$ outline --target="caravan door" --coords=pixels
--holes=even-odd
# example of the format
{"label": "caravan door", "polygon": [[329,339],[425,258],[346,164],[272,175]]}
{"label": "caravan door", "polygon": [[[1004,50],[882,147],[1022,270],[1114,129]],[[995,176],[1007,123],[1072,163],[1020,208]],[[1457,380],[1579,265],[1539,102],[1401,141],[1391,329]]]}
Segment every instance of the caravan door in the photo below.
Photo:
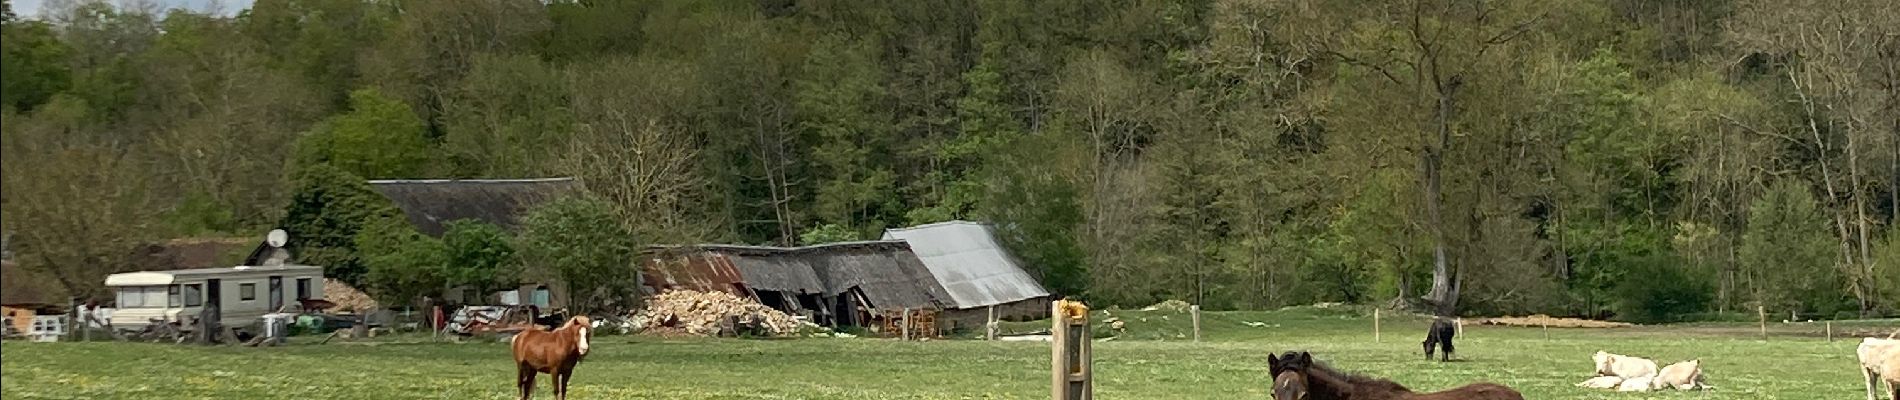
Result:
{"label": "caravan door", "polygon": [[269,286],[269,307],[266,313],[275,313],[282,309],[284,305],[284,294],[282,276],[270,276],[268,284]]}

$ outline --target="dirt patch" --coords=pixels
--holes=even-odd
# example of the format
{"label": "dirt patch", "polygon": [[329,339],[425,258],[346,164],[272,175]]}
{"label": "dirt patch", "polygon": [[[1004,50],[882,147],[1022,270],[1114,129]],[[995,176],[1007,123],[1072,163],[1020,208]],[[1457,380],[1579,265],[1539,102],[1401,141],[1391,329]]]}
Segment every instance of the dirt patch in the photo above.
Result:
{"label": "dirt patch", "polygon": [[1497,325],[1506,326],[1529,327],[1590,328],[1615,328],[1632,327],[1636,325],[1627,323],[1569,318],[1557,318],[1541,314],[1524,317],[1504,317],[1477,319],[1472,320],[1471,323],[1483,325]]}

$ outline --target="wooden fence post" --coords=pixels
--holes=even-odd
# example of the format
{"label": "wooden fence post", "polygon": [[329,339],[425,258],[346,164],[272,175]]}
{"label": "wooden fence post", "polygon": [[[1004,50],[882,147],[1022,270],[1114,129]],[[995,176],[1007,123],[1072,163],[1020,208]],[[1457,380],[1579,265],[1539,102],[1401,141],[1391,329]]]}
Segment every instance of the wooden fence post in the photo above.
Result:
{"label": "wooden fence post", "polygon": [[903,313],[901,317],[900,329],[901,333],[901,340],[907,341],[911,340],[911,332],[912,328],[910,323],[911,321],[911,309],[907,307],[903,309]]}
{"label": "wooden fence post", "polygon": [[1381,333],[1381,316],[1380,309],[1376,308],[1374,310],[1374,325],[1375,343],[1382,342]]}
{"label": "wooden fence post", "polygon": [[1201,326],[1200,305],[1191,305],[1190,308],[1192,321],[1193,335],[1193,339],[1196,343],[1201,341]]}
{"label": "wooden fence post", "polygon": [[1826,335],[1828,342],[1833,343],[1834,339],[1832,334],[1831,321],[1824,321],[1826,331]]}
{"label": "wooden fence post", "polygon": [[987,315],[985,327],[986,331],[986,340],[995,341],[998,332],[997,319],[995,311],[995,305],[987,306]]}
{"label": "wooden fence post", "polygon": [[[1059,300],[1052,303],[1052,327],[1051,332],[1052,354],[1052,400],[1092,400],[1092,343],[1087,308],[1082,303]],[[1071,314],[1069,309],[1074,309],[1077,313]]]}
{"label": "wooden fence post", "polygon": [[1766,325],[1765,306],[1758,306],[1758,316],[1760,327],[1760,335],[1764,340],[1767,336],[1766,329]]}

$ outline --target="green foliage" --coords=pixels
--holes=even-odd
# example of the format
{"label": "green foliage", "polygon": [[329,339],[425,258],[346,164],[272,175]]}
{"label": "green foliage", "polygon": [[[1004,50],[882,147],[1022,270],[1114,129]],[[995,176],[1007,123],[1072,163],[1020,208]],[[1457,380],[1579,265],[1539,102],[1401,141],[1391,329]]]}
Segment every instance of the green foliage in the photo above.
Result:
{"label": "green foliage", "polygon": [[466,286],[480,293],[514,287],[520,283],[520,260],[510,235],[495,225],[473,220],[456,220],[448,223],[441,239],[445,252],[444,278],[450,286]]}
{"label": "green foliage", "polygon": [[803,68],[803,78],[794,83],[797,89],[794,103],[803,120],[800,126],[816,138],[811,155],[820,175],[813,206],[818,217],[825,221],[853,228],[884,226],[883,210],[895,185],[895,175],[880,158],[889,151],[886,146],[888,121],[881,118],[875,107],[881,99],[878,84],[880,79],[869,43],[860,42],[837,36],[830,36],[815,44]]}
{"label": "green foliage", "polygon": [[292,179],[293,192],[283,220],[278,224],[294,238],[287,247],[299,263],[325,267],[326,276],[341,280],[355,287],[365,287],[366,260],[359,254],[357,237],[360,231],[375,224],[401,220],[402,216],[393,204],[372,189],[364,179],[329,164],[318,164],[303,167]]}
{"label": "green foliage", "polygon": [[1827,316],[1851,306],[1840,289],[1847,284],[1836,265],[1838,248],[1828,234],[1829,217],[1819,208],[1808,186],[1800,179],[1784,178],[1773,183],[1749,208],[1748,228],[1739,251],[1742,265],[1752,288],[1751,298],[1755,304],[1768,307],[1771,312],[1780,311],[1819,312]]}
{"label": "green foliage", "polygon": [[413,178],[423,176],[430,166],[434,147],[427,137],[423,121],[414,114],[408,105],[399,100],[387,97],[373,89],[364,89],[350,93],[350,111],[329,118],[318,124],[297,143],[297,159],[300,164],[329,163],[347,172],[370,179]]}
{"label": "green foliage", "polygon": [[71,83],[68,57],[71,52],[66,43],[59,41],[51,25],[41,21],[25,21],[8,18],[0,28],[0,103],[19,111],[28,111],[47,101],[55,94],[68,88]]}
{"label": "green foliage", "polygon": [[1025,163],[1031,163],[1038,152],[1048,149],[1051,138],[1044,136],[1019,140],[1016,147],[1003,159],[997,171],[1008,171],[992,175],[984,186],[987,194],[977,206],[977,215],[991,222],[998,238],[1050,292],[1057,295],[1084,298],[1089,295],[1089,271],[1085,253],[1079,242],[1080,228],[1085,220],[1080,207],[1077,189],[1069,182],[1047,173],[1039,173],[1023,168]]}
{"label": "green foliage", "polygon": [[859,233],[847,227],[835,224],[824,224],[801,233],[799,237],[799,244],[807,246],[831,243],[846,242],[862,240]]}
{"label": "green foliage", "polygon": [[182,202],[161,217],[165,226],[176,236],[197,236],[214,233],[226,233],[236,231],[237,226],[236,219],[230,209],[219,205],[206,195],[200,194],[193,194],[185,197]]}
{"label": "green foliage", "polygon": [[530,56],[483,56],[476,59],[473,67],[446,107],[447,124],[442,146],[456,176],[483,177],[516,176],[544,176],[549,174],[562,154],[567,151],[574,122],[574,113],[570,111],[568,81],[563,72]]}
{"label": "green foliage", "polygon": [[1623,265],[1626,272],[1622,280],[1614,289],[1615,299],[1612,306],[1617,312],[1618,319],[1641,323],[1681,322],[1701,312],[1709,311],[1714,300],[1714,286],[1710,275],[1689,268],[1669,253],[1658,252],[1639,256]]}
{"label": "green foliage", "polygon": [[354,240],[357,251],[366,269],[364,281],[368,283],[366,289],[383,304],[396,305],[413,304],[424,296],[441,297],[441,291],[452,285],[448,263],[449,250],[441,240],[421,234],[408,221],[397,219],[372,220],[358,232]]}
{"label": "green foliage", "polygon": [[[1819,315],[1900,309],[1892,242],[1896,186],[1892,63],[1880,39],[1900,34],[1893,9],[1882,1],[1512,2],[1306,2],[922,0],[918,1],[260,0],[233,16],[82,1],[48,7],[34,19],[6,18],[0,39],[7,166],[5,211],[18,255],[79,293],[91,292],[131,240],[294,227],[296,261],[323,265],[360,286],[372,257],[399,287],[363,286],[397,298],[435,290],[422,283],[500,285],[512,280],[505,236],[480,227],[436,244],[401,231],[364,234],[380,253],[357,254],[359,231],[396,213],[362,185],[363,179],[573,177],[637,243],[809,243],[870,237],[887,228],[955,220],[984,220],[1048,288],[1100,304],[1140,306],[1164,299],[1194,300],[1209,308],[1274,308],[1325,300],[1404,305],[1429,292],[1438,247],[1461,313],[1544,313],[1654,319],[1761,304]],[[1854,26],[1838,40],[1800,40],[1793,26]],[[528,279],[558,279],[550,254],[541,254]],[[597,307],[625,289],[584,291]],[[1801,180],[1808,199],[1768,182]],[[1682,285],[1649,285],[1641,276],[1682,277]],[[411,266],[444,265],[426,280]],[[1696,301],[1713,286],[1715,303]]]}
{"label": "green foliage", "polygon": [[583,196],[569,196],[548,202],[530,211],[525,217],[519,243],[524,264],[530,271],[523,274],[531,279],[538,273],[550,274],[565,285],[570,307],[581,312],[623,310],[636,305],[633,295],[637,294],[640,276],[637,272],[637,239],[617,221],[611,205],[601,200]]}

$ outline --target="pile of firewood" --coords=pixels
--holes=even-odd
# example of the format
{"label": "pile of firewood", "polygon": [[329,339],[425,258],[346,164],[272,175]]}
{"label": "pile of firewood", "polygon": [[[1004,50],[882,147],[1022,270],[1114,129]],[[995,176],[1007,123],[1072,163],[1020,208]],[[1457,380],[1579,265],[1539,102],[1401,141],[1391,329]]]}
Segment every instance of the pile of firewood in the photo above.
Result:
{"label": "pile of firewood", "polygon": [[656,332],[679,332],[696,336],[733,336],[741,333],[760,334],[770,336],[784,336],[797,334],[808,325],[783,312],[771,308],[750,299],[741,298],[725,292],[703,292],[687,290],[672,290],[647,298],[645,309],[631,320],[644,322],[646,330]]}
{"label": "pile of firewood", "polygon": [[324,286],[324,299],[334,303],[335,307],[323,311],[336,312],[367,312],[376,310],[379,306],[377,302],[366,294],[336,279],[325,279]]}

